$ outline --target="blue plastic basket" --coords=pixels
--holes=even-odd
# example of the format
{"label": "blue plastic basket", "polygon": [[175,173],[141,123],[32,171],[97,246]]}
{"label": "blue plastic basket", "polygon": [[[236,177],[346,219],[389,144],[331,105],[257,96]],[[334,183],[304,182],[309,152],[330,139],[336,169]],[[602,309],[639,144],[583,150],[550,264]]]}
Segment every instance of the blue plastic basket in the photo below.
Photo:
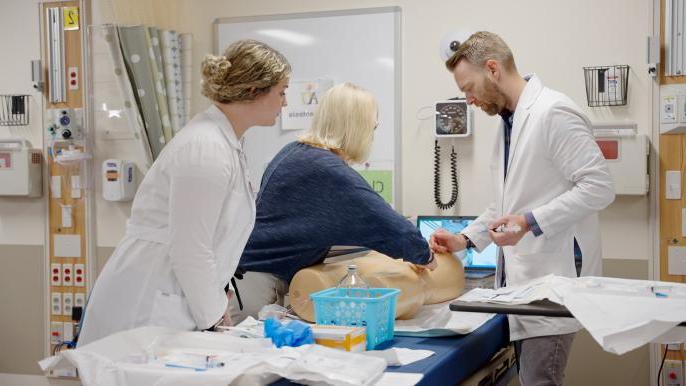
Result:
{"label": "blue plastic basket", "polygon": [[366,327],[367,349],[373,349],[381,343],[393,339],[397,297],[401,290],[390,288],[369,288],[370,297],[356,297],[354,292],[363,290],[353,290],[353,296],[346,296],[347,289],[330,288],[310,295],[314,305],[316,323],[324,325],[361,326]]}

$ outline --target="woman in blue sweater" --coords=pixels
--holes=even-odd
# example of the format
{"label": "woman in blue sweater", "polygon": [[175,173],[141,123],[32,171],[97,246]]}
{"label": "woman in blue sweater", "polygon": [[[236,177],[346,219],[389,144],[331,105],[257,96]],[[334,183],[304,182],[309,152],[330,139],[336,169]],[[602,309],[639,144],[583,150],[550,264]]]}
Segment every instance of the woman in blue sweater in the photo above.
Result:
{"label": "woman in blue sweater", "polygon": [[256,223],[240,260],[238,272],[243,272],[243,278],[236,283],[243,309],[234,303],[235,322],[249,315],[254,316],[265,304],[282,303],[291,279],[300,269],[321,263],[332,246],[338,245],[366,247],[384,254],[433,269],[435,265],[427,243],[413,224],[392,209],[349,164],[363,163],[368,157],[377,124],[377,104],[372,94],[350,83],[335,85],[326,93],[314,117],[312,127],[299,141],[288,144],[271,161],[264,173],[256,203],[257,209]]}

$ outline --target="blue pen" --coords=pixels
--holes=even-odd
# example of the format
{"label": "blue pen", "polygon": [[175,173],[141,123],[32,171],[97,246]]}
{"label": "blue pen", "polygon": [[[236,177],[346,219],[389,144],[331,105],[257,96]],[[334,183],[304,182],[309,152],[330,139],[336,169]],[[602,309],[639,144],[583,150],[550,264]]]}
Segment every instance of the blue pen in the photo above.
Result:
{"label": "blue pen", "polygon": [[657,297],[661,298],[665,298],[669,296],[665,293],[664,292],[660,292],[656,291],[656,287],[655,286],[651,286],[650,289],[653,294]]}

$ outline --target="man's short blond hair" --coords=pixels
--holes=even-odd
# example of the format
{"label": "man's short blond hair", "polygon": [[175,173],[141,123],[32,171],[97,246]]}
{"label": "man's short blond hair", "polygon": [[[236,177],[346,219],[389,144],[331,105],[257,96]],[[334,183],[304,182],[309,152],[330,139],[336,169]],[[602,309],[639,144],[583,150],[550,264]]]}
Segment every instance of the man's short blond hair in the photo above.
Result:
{"label": "man's short blond hair", "polygon": [[446,66],[451,72],[458,65],[460,61],[464,60],[481,68],[488,60],[495,60],[501,63],[507,71],[517,70],[512,52],[508,46],[501,37],[494,33],[486,31],[479,31],[470,36],[466,41],[459,45],[457,50],[446,62]]}
{"label": "man's short blond hair", "polygon": [[338,154],[349,163],[360,163],[367,160],[371,147],[377,122],[378,107],[374,96],[366,90],[351,83],[346,82],[333,87],[326,92],[314,116],[311,128],[299,139],[302,142],[328,149]]}

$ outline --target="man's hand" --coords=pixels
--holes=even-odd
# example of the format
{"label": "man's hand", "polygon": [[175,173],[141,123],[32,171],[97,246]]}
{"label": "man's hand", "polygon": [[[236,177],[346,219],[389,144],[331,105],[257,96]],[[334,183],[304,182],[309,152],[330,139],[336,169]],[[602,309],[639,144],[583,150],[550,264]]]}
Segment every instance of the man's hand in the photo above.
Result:
{"label": "man's hand", "polygon": [[430,249],[435,253],[453,253],[462,250],[466,248],[466,238],[460,234],[453,234],[441,228],[431,235],[429,242]]}
{"label": "man's hand", "polygon": [[506,215],[489,224],[489,234],[494,243],[499,246],[515,246],[520,240],[529,230],[528,224],[524,215]]}

